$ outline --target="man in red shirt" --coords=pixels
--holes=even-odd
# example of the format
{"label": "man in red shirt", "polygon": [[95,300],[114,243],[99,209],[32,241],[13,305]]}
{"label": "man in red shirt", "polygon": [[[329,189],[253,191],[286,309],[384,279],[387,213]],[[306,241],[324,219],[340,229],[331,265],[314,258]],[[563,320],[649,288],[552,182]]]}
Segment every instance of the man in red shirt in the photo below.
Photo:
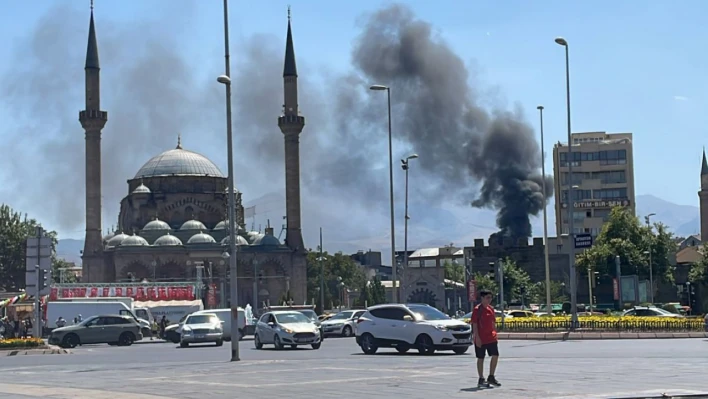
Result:
{"label": "man in red shirt", "polygon": [[[478,383],[478,387],[489,387],[490,385],[501,386],[495,377],[495,372],[497,365],[499,354],[496,327],[496,318],[494,308],[490,305],[493,299],[493,294],[487,290],[480,290],[481,303],[474,308],[472,314],[470,322],[472,323],[475,351],[477,362],[477,369],[479,378]],[[484,374],[484,363],[485,353],[491,357],[490,366],[490,372],[488,377],[485,381]]]}

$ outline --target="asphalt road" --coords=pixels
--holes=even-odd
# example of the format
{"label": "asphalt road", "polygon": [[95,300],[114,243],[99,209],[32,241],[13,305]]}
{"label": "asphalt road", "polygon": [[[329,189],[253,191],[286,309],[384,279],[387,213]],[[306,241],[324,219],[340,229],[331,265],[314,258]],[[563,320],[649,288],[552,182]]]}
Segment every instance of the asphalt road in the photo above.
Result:
{"label": "asphalt road", "polygon": [[108,395],[111,399],[224,398],[266,397],[274,398],[423,398],[436,399],[444,397],[459,398],[593,398],[670,393],[708,393],[708,381],[705,376],[708,339],[586,341],[506,341],[500,343],[501,358],[497,376],[503,387],[477,391],[473,356],[400,354],[386,349],[373,356],[363,355],[352,339],[334,338],[325,340],[320,350],[302,349],[276,351],[272,349],[255,350],[252,341],[240,342],[241,362],[229,362],[230,348],[228,342],[222,347],[193,347],[182,349],[171,343],[142,343],[131,347],[87,346],[74,349],[73,354],[0,357],[0,398],[52,398],[91,399]]}

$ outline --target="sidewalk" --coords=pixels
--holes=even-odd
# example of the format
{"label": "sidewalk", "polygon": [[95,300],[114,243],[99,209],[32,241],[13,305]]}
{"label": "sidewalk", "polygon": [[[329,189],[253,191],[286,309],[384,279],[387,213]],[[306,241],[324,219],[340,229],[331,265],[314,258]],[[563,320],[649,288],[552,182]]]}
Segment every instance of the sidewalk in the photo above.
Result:
{"label": "sidewalk", "polygon": [[69,350],[50,345],[46,348],[36,349],[18,349],[4,350],[0,350],[0,357],[7,356],[37,355],[47,355],[64,354],[68,354],[72,353]]}
{"label": "sidewalk", "polygon": [[522,333],[500,332],[497,335],[500,340],[559,340],[563,341],[568,340],[606,340],[629,339],[674,339],[697,338],[708,338],[708,332],[611,332],[585,332],[579,331],[577,332],[530,333]]}

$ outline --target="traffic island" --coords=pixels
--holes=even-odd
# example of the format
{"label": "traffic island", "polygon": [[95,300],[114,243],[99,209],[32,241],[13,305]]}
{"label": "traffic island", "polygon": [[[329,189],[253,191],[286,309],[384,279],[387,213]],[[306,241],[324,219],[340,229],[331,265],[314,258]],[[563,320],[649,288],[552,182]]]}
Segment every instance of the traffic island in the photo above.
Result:
{"label": "traffic island", "polygon": [[575,332],[510,332],[499,332],[497,335],[500,340],[551,340],[555,341],[578,340],[607,340],[630,339],[675,339],[698,338],[708,338],[708,332],[589,332],[577,331]]}
{"label": "traffic island", "polygon": [[0,340],[0,357],[5,356],[31,355],[42,354],[66,354],[71,352],[64,349],[51,345],[47,345],[44,340],[37,338],[19,338],[15,339],[8,339]]}

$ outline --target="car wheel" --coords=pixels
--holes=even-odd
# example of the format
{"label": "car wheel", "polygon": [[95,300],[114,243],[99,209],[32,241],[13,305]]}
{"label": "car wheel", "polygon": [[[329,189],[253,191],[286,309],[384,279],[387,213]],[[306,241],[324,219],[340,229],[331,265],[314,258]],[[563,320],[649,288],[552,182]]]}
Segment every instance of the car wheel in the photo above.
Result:
{"label": "car wheel", "polygon": [[216,341],[216,346],[218,347],[223,346],[223,340],[220,340]]}
{"label": "car wheel", "polygon": [[128,332],[125,332],[120,335],[119,340],[118,342],[119,346],[130,346],[134,343],[135,339],[135,337],[132,333]]}
{"label": "car wheel", "polygon": [[360,341],[360,346],[362,350],[366,354],[371,355],[376,353],[378,349],[378,346],[376,346],[375,338],[369,333],[366,333],[361,336]]}
{"label": "car wheel", "polygon": [[456,355],[460,355],[465,354],[468,350],[469,347],[461,347],[457,348],[454,348],[453,351]]}
{"label": "car wheel", "polygon": [[283,349],[283,345],[278,335],[275,335],[274,340],[274,346],[276,350],[280,350]]}
{"label": "car wheel", "polygon": [[116,346],[119,344],[116,342],[108,342],[108,345],[111,346]]}
{"label": "car wheel", "polygon": [[351,327],[347,325],[347,326],[344,327],[342,331],[342,336],[345,337],[351,337],[353,334],[353,332]]}
{"label": "car wheel", "polygon": [[79,338],[77,335],[73,334],[68,334],[63,338],[61,346],[64,348],[75,348],[80,343]]}
{"label": "car wheel", "polygon": [[254,344],[256,349],[262,349],[263,345],[263,344],[260,339],[258,335],[256,334],[254,337]]}
{"label": "car wheel", "polygon": [[321,347],[321,342],[313,344],[311,344],[312,349],[317,350]]}
{"label": "car wheel", "polygon": [[426,334],[421,334],[416,341],[416,346],[420,354],[425,355],[432,355],[435,351],[434,345],[431,337]]}
{"label": "car wheel", "polygon": [[398,352],[402,354],[407,353],[410,349],[410,347],[409,346],[401,345],[397,345],[395,348]]}
{"label": "car wheel", "polygon": [[186,342],[182,342],[181,340],[180,345],[180,347],[182,348],[186,348],[190,345]]}

